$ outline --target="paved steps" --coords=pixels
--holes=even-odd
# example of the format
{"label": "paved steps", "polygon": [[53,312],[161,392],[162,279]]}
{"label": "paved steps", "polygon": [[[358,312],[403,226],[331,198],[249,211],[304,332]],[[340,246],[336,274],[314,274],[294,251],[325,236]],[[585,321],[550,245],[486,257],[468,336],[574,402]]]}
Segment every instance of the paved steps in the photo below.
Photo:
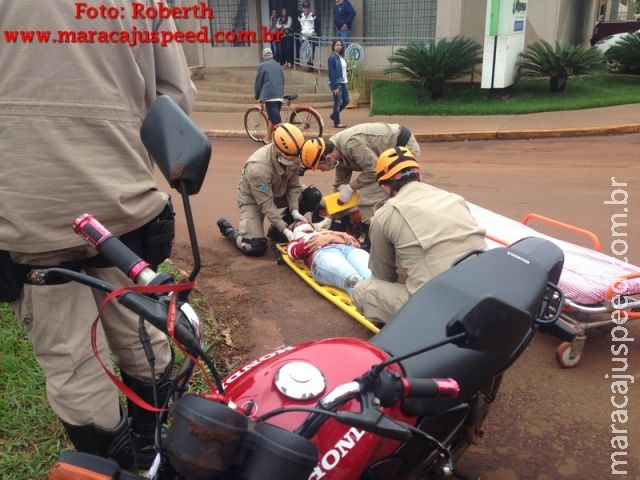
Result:
{"label": "paved steps", "polygon": [[[198,90],[197,102],[194,107],[194,111],[209,112],[243,112],[252,105],[256,103],[253,96],[256,68],[236,68],[228,69],[205,68],[198,71],[198,79],[193,80]],[[317,108],[330,108],[333,102],[331,93],[328,86],[326,76],[300,70],[287,70],[283,71],[285,76],[285,94],[298,93],[298,98],[295,103],[305,103],[310,104]]]}

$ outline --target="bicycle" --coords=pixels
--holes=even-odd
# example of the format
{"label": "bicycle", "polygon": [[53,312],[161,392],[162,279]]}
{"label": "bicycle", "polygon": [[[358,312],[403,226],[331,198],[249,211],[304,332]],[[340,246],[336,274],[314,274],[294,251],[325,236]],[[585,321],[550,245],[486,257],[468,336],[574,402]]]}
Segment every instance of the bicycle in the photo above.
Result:
{"label": "bicycle", "polygon": [[[321,115],[311,106],[307,104],[294,104],[293,101],[299,96],[296,94],[284,95],[284,101],[282,107],[281,116],[283,120],[295,125],[301,130],[305,138],[321,137],[324,125]],[[260,143],[267,143],[268,126],[269,124],[267,114],[263,103],[251,107],[244,113],[244,128],[249,137],[254,141]]]}

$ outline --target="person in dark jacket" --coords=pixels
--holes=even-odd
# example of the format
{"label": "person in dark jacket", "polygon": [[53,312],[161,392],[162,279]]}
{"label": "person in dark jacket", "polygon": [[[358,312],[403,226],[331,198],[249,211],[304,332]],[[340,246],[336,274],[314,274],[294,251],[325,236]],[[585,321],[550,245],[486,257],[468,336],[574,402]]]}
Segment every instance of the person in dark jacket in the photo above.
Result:
{"label": "person in dark jacket", "polygon": [[339,39],[335,39],[332,43],[332,52],[328,59],[328,71],[330,88],[333,94],[334,104],[332,113],[330,117],[336,128],[345,128],[346,126],[340,122],[340,113],[348,104],[350,100],[347,82],[347,64],[344,55],[343,41]]}
{"label": "person in dark jacket", "polygon": [[349,40],[351,36],[352,24],[356,14],[356,12],[349,0],[335,0],[334,13],[336,32],[336,36],[343,41],[343,48],[346,49]]}
{"label": "person in dark jacket", "polygon": [[273,129],[277,125],[281,123],[281,109],[284,98],[284,75],[282,69],[278,63],[273,57],[273,53],[271,49],[267,47],[262,51],[263,61],[259,66],[255,80],[254,91],[254,98],[264,103],[268,118],[268,123],[267,136],[264,140],[268,143],[271,141]]}
{"label": "person in dark jacket", "polygon": [[288,13],[287,8],[282,8],[280,17],[279,17],[276,25],[277,29],[281,36],[281,51],[280,64],[285,68],[293,68],[294,56],[293,46],[294,32],[293,18]]}

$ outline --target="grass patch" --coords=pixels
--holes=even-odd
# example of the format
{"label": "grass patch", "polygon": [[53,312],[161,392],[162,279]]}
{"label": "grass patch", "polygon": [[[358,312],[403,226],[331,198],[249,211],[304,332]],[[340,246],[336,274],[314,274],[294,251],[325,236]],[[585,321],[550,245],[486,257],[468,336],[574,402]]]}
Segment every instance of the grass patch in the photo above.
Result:
{"label": "grass patch", "polygon": [[[73,449],[73,445],[67,440],[63,427],[49,406],[46,397],[44,376],[35,358],[32,346],[23,327],[15,318],[9,304],[0,302],[0,386],[0,479],[35,480],[47,478],[49,468],[56,460],[61,451]],[[204,326],[204,334],[209,346],[219,345],[225,342],[227,333],[216,321],[213,311],[199,292],[194,291],[190,297],[191,303],[199,314],[200,319]],[[206,391],[207,387],[201,372],[197,370],[190,388],[199,392]],[[158,269],[179,279],[185,276],[173,263],[166,262]],[[218,361],[224,374],[237,365],[225,363],[224,357],[216,355]],[[176,357],[179,362],[183,357],[176,348]]]}
{"label": "grass patch", "polygon": [[46,399],[44,377],[35,359],[32,347],[25,330],[16,320],[8,304],[0,302],[0,353],[0,413],[0,476],[4,479],[45,479],[49,467],[55,460],[60,451],[72,447],[65,439],[61,424],[49,407]]}
{"label": "grass patch", "polygon": [[382,80],[373,80],[371,86],[372,103],[371,114],[376,115],[507,115],[566,110],[573,110],[636,103],[640,103],[640,76],[603,74],[590,76],[570,77],[565,92],[555,93],[549,92],[549,82],[548,78],[530,79],[523,79],[516,84],[509,93],[500,98],[488,99],[488,90],[480,88],[479,84],[450,83],[446,85],[444,97],[433,101],[419,97],[414,86],[406,82]]}

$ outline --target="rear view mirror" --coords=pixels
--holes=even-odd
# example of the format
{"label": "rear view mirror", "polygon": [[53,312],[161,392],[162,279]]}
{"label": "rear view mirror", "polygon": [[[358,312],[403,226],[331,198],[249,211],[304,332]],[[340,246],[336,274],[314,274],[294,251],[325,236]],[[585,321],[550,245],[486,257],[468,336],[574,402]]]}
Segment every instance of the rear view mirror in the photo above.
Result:
{"label": "rear view mirror", "polygon": [[141,131],[141,138],[144,145],[171,187],[183,194],[192,195],[198,193],[204,180],[208,166],[211,153],[211,146],[210,141],[202,131],[176,103],[169,96],[163,95],[157,98],[152,105],[142,124]]}

